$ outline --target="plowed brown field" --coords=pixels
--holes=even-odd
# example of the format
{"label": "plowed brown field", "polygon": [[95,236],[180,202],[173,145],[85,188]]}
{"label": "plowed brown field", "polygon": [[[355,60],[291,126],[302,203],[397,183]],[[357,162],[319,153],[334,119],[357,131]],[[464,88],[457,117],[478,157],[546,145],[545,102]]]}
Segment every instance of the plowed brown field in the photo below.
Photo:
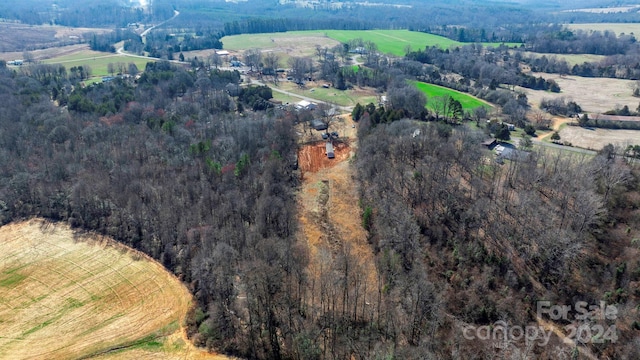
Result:
{"label": "plowed brown field", "polygon": [[53,224],[39,219],[0,227],[0,359],[73,359],[97,357],[131,359],[197,359],[214,357],[196,349],[183,338],[180,326],[192,300],[190,293],[180,281],[147,256],[108,239],[94,235],[79,234],[64,224]]}

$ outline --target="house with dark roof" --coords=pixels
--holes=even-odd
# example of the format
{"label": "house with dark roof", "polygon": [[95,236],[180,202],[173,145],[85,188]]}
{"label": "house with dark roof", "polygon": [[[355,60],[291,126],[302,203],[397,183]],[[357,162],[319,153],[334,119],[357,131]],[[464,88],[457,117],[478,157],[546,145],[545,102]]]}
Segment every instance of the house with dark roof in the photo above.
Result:
{"label": "house with dark roof", "polygon": [[326,123],[320,119],[314,119],[311,121],[311,125],[315,130],[320,131],[328,130],[327,129],[328,127]]}

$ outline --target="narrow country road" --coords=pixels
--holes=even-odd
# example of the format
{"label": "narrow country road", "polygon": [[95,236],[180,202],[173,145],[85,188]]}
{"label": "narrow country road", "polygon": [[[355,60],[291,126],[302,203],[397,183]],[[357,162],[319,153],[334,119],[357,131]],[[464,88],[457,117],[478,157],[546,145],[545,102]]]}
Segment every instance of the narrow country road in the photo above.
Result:
{"label": "narrow country road", "polygon": [[176,10],[174,10],[174,16],[160,23],[149,28],[142,32],[140,36],[143,38],[152,30],[159,26],[163,25],[168,22],[173,20],[181,13]]}
{"label": "narrow country road", "polygon": [[[145,43],[145,39],[148,33],[154,29],[160,26],[165,24],[170,21],[174,20],[181,13],[174,9],[174,16],[168,19],[145,30],[141,34],[142,42]],[[117,48],[117,53],[121,55],[125,55],[129,57],[132,57],[153,60],[162,60],[162,59],[145,56],[133,54],[126,53],[123,47]],[[177,60],[170,60],[170,62],[183,63]]]}

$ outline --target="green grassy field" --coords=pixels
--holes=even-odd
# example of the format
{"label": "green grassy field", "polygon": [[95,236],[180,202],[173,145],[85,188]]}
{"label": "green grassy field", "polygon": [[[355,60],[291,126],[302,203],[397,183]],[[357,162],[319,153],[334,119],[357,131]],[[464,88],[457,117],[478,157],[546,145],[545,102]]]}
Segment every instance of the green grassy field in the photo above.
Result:
{"label": "green grassy field", "polygon": [[90,66],[92,77],[97,78],[104,76],[110,75],[108,71],[108,64],[111,63],[115,65],[122,62],[126,66],[130,63],[135,63],[139,70],[144,70],[147,63],[153,59],[146,59],[135,57],[104,52],[100,52],[87,50],[81,52],[49,59],[43,61],[43,63],[50,64],[59,64],[64,65],[67,70],[75,66]]}
{"label": "green grassy field", "polygon": [[[436,46],[443,48],[448,48],[452,46],[461,46],[465,44],[440,36],[406,30],[368,30],[364,31],[354,30],[318,30],[314,31],[296,31],[280,33],[258,34],[250,34],[227,36],[222,39],[225,49],[234,50],[242,50],[252,48],[271,49],[280,46],[282,40],[300,38],[329,38],[344,43],[357,38],[376,43],[380,52],[401,56],[405,55],[405,50],[408,46],[413,50],[423,49],[427,47]],[[498,46],[500,43],[482,43],[486,46]],[[511,47],[521,45],[514,43],[504,44]]]}
{"label": "green grassy field", "polygon": [[470,95],[447,88],[436,85],[420,82],[414,82],[414,85],[427,96],[427,108],[430,108],[429,99],[436,97],[450,96],[460,102],[465,111],[470,111],[479,107],[484,107],[491,108],[492,106],[485,102],[477,98]]}
{"label": "green grassy field", "polygon": [[[287,82],[283,82],[277,87],[283,90],[299,95],[342,106],[353,106],[358,103],[365,104],[372,103],[377,103],[377,97],[372,95],[361,94],[354,90],[347,90],[343,91],[332,88],[326,88],[318,87],[305,89],[301,89],[293,83]],[[300,99],[291,99],[291,97],[287,98],[278,94],[276,91],[273,90],[274,98],[286,102],[296,102]]]}
{"label": "green grassy field", "polygon": [[424,33],[405,30],[379,30],[357,31],[327,30],[323,32],[331,38],[344,43],[354,39],[360,38],[366,41],[371,41],[377,44],[378,48],[381,52],[402,56],[406,53],[405,49],[409,47],[413,50],[423,49],[427,46],[437,46],[443,48],[462,45],[462,43],[440,36]]}
{"label": "green grassy field", "polygon": [[277,100],[282,101],[283,104],[293,104],[298,102],[302,99],[301,98],[292,96],[275,91],[272,91],[272,93],[273,99]]}

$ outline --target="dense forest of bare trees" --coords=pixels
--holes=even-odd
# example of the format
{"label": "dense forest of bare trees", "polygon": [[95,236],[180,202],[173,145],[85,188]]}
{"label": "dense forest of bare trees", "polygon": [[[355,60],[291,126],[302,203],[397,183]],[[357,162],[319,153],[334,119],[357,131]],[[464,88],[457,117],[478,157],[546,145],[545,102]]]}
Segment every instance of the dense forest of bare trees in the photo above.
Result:
{"label": "dense forest of bare trees", "polygon": [[[248,359],[417,359],[556,358],[563,339],[554,338],[549,346],[534,346],[514,336],[499,344],[464,337],[467,326],[493,326],[500,321],[511,326],[539,325],[535,310],[539,299],[567,306],[577,301],[614,303],[621,316],[598,323],[616,327],[616,341],[586,342],[586,348],[600,358],[638,358],[640,260],[626,255],[638,252],[640,228],[640,173],[610,145],[593,157],[539,149],[500,163],[480,144],[486,135],[462,124],[466,120],[485,120],[486,110],[466,114],[453,98],[426,99],[409,81],[426,81],[465,91],[501,106],[503,118],[521,127],[529,126],[527,96],[512,91],[516,85],[559,92],[556,83],[522,73],[523,61],[534,70],[597,76],[638,77],[635,38],[604,33],[571,33],[554,26],[534,37],[535,25],[510,26],[523,19],[536,20],[535,13],[512,7],[486,22],[477,19],[500,12],[477,5],[463,7],[433,2],[442,16],[430,18],[410,8],[379,15],[379,9],[353,6],[331,19],[332,9],[306,10],[288,6],[274,10],[268,5],[232,4],[252,15],[264,10],[267,16],[213,19],[201,13],[205,2],[157,0],[148,14],[136,9],[89,2],[84,10],[66,11],[71,1],[61,1],[59,10],[47,12],[26,10],[15,17],[28,23],[46,22],[76,26],[105,24],[168,19],[177,7],[187,15],[142,39],[133,33],[120,31],[87,39],[93,49],[114,51],[113,42],[125,40],[126,50],[169,59],[181,51],[221,47],[220,38],[225,34],[319,28],[407,27],[435,32],[463,41],[526,40],[536,50],[617,54],[598,64],[569,65],[554,58],[528,56],[507,47],[486,48],[476,44],[449,49],[430,47],[409,52],[402,60],[379,54],[374,43],[357,40],[331,49],[317,48],[317,64],[309,58],[288,57],[291,79],[300,83],[317,76],[339,89],[370,85],[388,96],[384,106],[357,104],[352,115],[358,123],[358,149],[351,165],[357,168],[353,183],[359,190],[360,217],[376,262],[367,268],[348,246],[324,251],[313,260],[300,236],[296,197],[301,176],[294,170],[298,143],[295,125],[313,118],[312,114],[274,106],[268,86],[241,86],[240,73],[197,66],[187,69],[162,61],[148,64],[136,81],[130,75],[83,87],[91,68],[33,64],[14,70],[0,62],[0,225],[34,216],[70,223],[74,228],[102,233],[150,255],[183,280],[197,300],[186,320],[187,334],[196,345]],[[277,71],[278,59],[251,48],[245,54],[245,63],[269,76]],[[556,99],[541,102],[549,113],[570,114],[581,112],[577,103]],[[363,67],[344,66],[337,60],[356,47],[366,48]],[[134,64],[116,64],[109,71],[133,75],[139,71]],[[446,27],[451,20],[468,21],[468,27]],[[539,123],[548,128],[550,120],[542,113]],[[430,112],[424,107],[428,101],[439,104]],[[172,37],[174,28],[185,32]]]}
{"label": "dense forest of bare trees", "polygon": [[[638,190],[638,175],[633,176],[624,161],[615,157],[610,148],[594,158],[541,151],[530,153],[527,157],[501,165],[490,160],[478,145],[478,134],[460,127],[454,128],[438,123],[426,125],[407,121],[372,126],[365,118],[359,129],[361,142],[357,163],[361,185],[363,210],[370,233],[370,241],[377,254],[378,267],[386,287],[383,311],[392,313],[385,318],[402,319],[397,323],[382,322],[386,333],[395,333],[394,342],[410,344],[413,353],[402,353],[402,358],[488,358],[495,356],[510,358],[556,358],[553,347],[529,348],[513,339],[510,345],[497,350],[494,344],[470,341],[454,335],[460,324],[494,324],[501,320],[512,325],[535,323],[536,300],[551,298],[558,303],[570,304],[578,298],[592,303],[601,300],[604,289],[617,289],[605,295],[606,300],[618,304],[619,308],[630,309],[638,305],[638,293],[628,286],[638,279],[638,273],[631,274],[614,266],[613,254],[620,250],[604,250],[608,244],[619,244],[605,224],[618,219],[619,209],[628,206],[625,193],[630,189]],[[632,339],[637,330],[623,331],[636,319],[630,313],[617,321],[620,340],[598,345],[594,351],[600,356],[631,359],[640,355]]]}
{"label": "dense forest of bare trees", "polygon": [[[217,346],[224,351],[249,357],[277,358],[279,342],[274,337],[280,334],[282,320],[299,310],[294,305],[300,302],[290,285],[299,283],[305,257],[303,251],[294,246],[296,227],[293,193],[298,179],[292,174],[290,159],[297,149],[291,121],[260,112],[243,117],[234,116],[234,102],[220,88],[239,79],[232,75],[222,84],[219,73],[198,75],[163,64],[149,67],[135,88],[119,81],[72,92],[70,101],[81,105],[68,112],[50,102],[50,90],[32,76],[1,69],[0,160],[0,220],[3,224],[16,219],[35,216],[70,222],[72,226],[109,235],[156,258],[188,284],[199,302],[189,331],[199,345]],[[236,299],[241,295],[249,300],[239,306]],[[265,336],[263,329],[270,329],[271,335]]]}
{"label": "dense forest of bare trees", "polygon": [[[68,73],[63,66],[33,65],[17,71],[0,68],[0,224],[36,215],[107,235],[154,256],[188,285],[198,302],[187,318],[188,335],[199,345],[251,359],[486,358],[497,350],[491,345],[461,338],[463,324],[488,325],[500,320],[522,325],[536,321],[530,310],[537,300],[551,298],[562,304],[577,298],[594,303],[604,298],[629,311],[614,323],[620,327],[620,341],[595,347],[597,354],[618,357],[638,357],[631,310],[639,303],[633,285],[639,280],[638,261],[614,262],[613,249],[625,249],[612,230],[612,222],[628,223],[637,209],[637,175],[609,149],[592,159],[539,152],[501,166],[491,160],[479,144],[484,135],[443,121],[415,122],[401,119],[407,116],[423,118],[424,98],[407,91],[404,73],[431,71],[418,62],[401,62],[391,67],[377,66],[361,71],[390,89],[388,109],[365,106],[358,111],[360,144],[355,163],[361,195],[362,221],[376,257],[375,272],[369,273],[347,246],[322,256],[313,277],[308,272],[309,250],[298,241],[296,194],[299,180],[291,165],[298,147],[293,126],[303,114],[271,107],[268,87],[239,87],[240,75],[236,71],[182,69],[167,62],[149,63],[136,83],[127,78],[81,88],[76,69]],[[504,356],[518,352],[550,356],[550,348],[523,349],[515,339],[512,346],[500,350]],[[509,92],[504,103],[523,101]],[[477,89],[495,95],[508,90]]]}

